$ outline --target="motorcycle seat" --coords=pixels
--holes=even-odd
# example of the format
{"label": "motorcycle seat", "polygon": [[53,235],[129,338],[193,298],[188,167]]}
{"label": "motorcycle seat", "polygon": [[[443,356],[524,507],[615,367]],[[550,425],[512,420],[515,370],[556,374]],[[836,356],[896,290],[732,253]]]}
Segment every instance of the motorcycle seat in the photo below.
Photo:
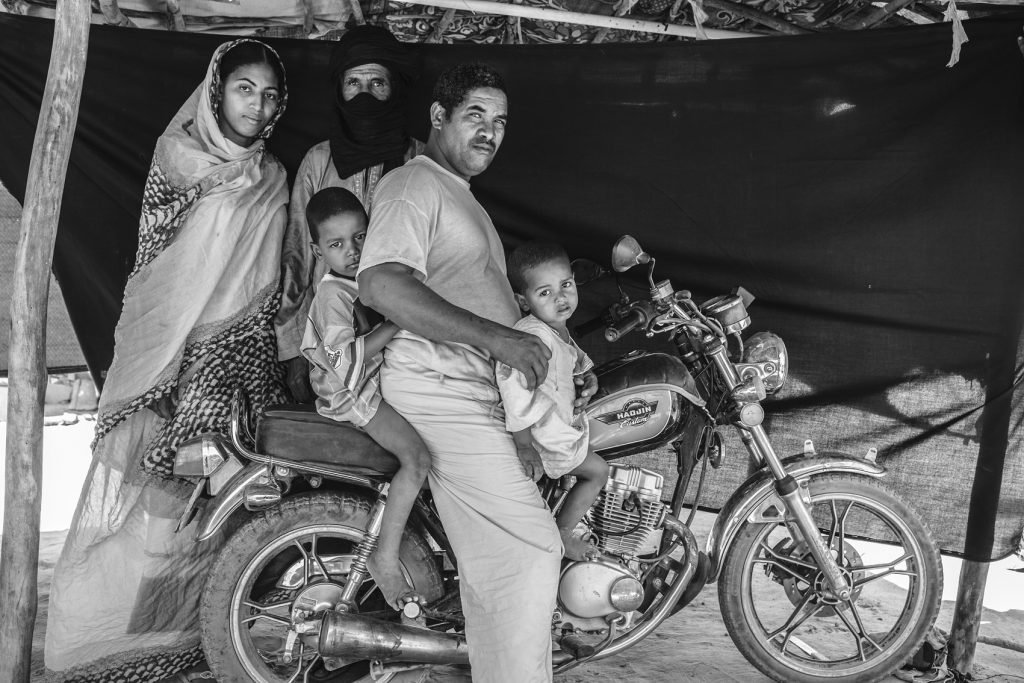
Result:
{"label": "motorcycle seat", "polygon": [[336,421],[319,415],[312,404],[286,404],[269,407],[259,421],[256,431],[256,450],[261,453],[297,462],[324,463],[344,468],[358,474],[373,475],[390,475],[398,470],[398,459],[374,441],[366,432],[351,424]]}

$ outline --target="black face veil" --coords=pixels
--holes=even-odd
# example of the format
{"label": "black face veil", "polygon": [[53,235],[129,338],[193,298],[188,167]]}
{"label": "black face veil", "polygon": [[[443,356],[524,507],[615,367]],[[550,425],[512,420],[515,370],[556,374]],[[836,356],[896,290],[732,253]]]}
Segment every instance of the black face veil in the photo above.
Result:
{"label": "black face veil", "polygon": [[[404,114],[409,88],[418,71],[414,55],[385,28],[364,25],[352,28],[341,39],[333,52],[331,60],[331,77],[335,101],[334,114],[330,131],[330,144],[333,161],[340,177],[345,178],[376,164],[384,163],[385,172],[402,164],[409,143]],[[379,64],[388,70],[391,82],[391,97],[385,101],[378,100],[369,93],[361,93],[346,102],[341,95],[344,72],[353,67],[370,63]]]}

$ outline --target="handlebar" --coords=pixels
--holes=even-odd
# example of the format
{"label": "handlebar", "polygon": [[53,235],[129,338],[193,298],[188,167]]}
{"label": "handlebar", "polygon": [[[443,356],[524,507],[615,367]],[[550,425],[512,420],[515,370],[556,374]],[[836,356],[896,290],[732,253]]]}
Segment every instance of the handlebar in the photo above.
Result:
{"label": "handlebar", "polygon": [[609,342],[614,342],[638,326],[647,324],[647,313],[639,308],[632,308],[624,317],[615,323],[609,325],[605,331],[605,339]]}

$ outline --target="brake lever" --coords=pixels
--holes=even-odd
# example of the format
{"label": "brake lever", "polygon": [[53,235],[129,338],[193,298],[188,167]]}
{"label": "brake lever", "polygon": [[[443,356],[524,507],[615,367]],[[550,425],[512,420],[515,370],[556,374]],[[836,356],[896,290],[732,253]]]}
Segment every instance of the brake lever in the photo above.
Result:
{"label": "brake lever", "polygon": [[647,336],[651,336],[673,330],[688,324],[684,321],[673,318],[672,312],[670,311],[655,317],[650,324]]}

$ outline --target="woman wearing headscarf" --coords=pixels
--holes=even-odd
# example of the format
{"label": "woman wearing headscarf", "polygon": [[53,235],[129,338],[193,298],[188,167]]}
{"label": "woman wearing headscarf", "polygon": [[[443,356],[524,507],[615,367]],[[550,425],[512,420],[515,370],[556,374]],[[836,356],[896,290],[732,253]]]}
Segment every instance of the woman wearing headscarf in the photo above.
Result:
{"label": "woman wearing headscarf", "polygon": [[406,131],[405,112],[408,93],[417,73],[415,56],[385,28],[364,25],[350,28],[337,44],[332,54],[330,68],[334,104],[329,139],[314,145],[307,153],[298,170],[292,191],[289,224],[284,246],[281,308],[277,321],[279,356],[288,368],[288,385],[296,399],[303,401],[313,400],[308,383],[308,367],[301,354],[302,339],[315,284],[323,277],[323,267],[312,255],[304,208],[312,195],[324,188],[340,187],[351,191],[369,212],[375,188],[381,177],[422,151],[423,144],[410,138]]}
{"label": "woman wearing headscarf", "polygon": [[284,68],[276,52],[256,40],[236,40],[217,48],[203,81],[171,121],[157,143],[144,191],[136,263],[126,286],[121,317],[115,331],[115,351],[99,404],[93,459],[69,534],[54,574],[48,614],[45,660],[50,681],[158,681],[201,661],[198,614],[203,583],[221,539],[196,544],[193,533],[173,531],[195,486],[170,474],[178,445],[202,432],[228,433],[231,395],[237,385],[243,387],[256,409],[285,400],[283,377],[277,360],[273,322],[279,303],[281,245],[287,221],[287,183],[284,168],[264,146],[285,108],[287,96]]}

